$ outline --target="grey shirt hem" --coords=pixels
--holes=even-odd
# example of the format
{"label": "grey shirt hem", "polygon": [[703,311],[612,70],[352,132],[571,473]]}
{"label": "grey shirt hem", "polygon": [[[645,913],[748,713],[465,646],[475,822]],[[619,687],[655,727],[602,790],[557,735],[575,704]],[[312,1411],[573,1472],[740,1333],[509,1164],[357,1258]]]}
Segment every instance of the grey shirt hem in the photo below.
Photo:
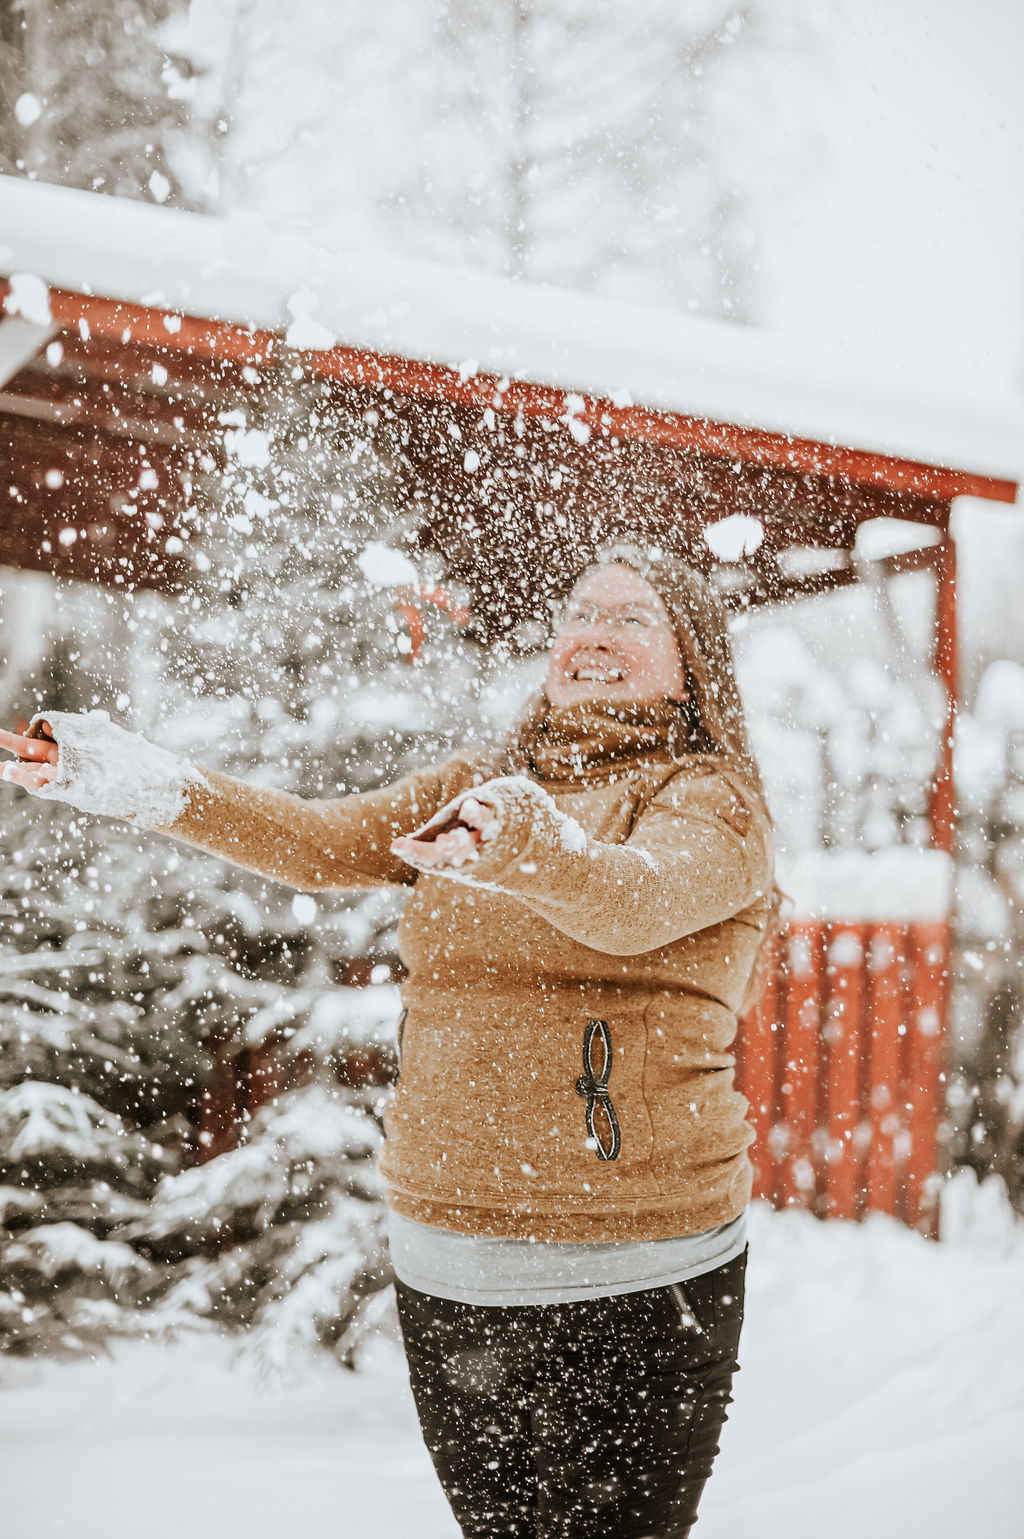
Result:
{"label": "grey shirt hem", "polygon": [[747,1242],[747,1212],[726,1224],[706,1231],[670,1239],[585,1244],[514,1239],[466,1234],[416,1222],[388,1209],[392,1265],[401,1282],[416,1291],[439,1298],[473,1305],[510,1307],[556,1304],[612,1296],[671,1285],[716,1269],[742,1254]]}

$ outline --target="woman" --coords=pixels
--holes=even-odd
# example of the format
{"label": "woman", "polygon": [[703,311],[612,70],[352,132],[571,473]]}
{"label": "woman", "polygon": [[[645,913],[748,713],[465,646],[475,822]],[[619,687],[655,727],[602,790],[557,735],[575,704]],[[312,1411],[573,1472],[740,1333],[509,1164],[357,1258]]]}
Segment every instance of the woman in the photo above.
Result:
{"label": "woman", "polygon": [[746,735],[722,607],[706,582],[681,562],[616,549],[577,583],[551,650],[546,686],[499,756],[461,754],[379,791],[314,803],[197,768],[92,714],[50,714],[25,738],[3,733],[0,743],[20,756],[5,778],[88,811],[129,817],[307,891],[397,884],[411,889],[399,936],[407,973],[400,1026],[401,1075],[387,1115],[384,1157],[399,1312],[421,1426],[437,1472],[465,1536],[683,1536],[691,1529],[725,1418],[742,1316],[750,1134],[728,1051],[774,909],[771,826]]}

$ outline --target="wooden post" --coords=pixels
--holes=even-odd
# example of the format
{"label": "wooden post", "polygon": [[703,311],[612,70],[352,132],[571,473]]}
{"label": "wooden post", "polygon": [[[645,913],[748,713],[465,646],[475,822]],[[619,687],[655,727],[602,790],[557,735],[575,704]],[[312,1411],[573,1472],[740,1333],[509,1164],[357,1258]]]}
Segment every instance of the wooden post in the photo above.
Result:
{"label": "wooden post", "polygon": [[789,1135],[781,1186],[776,1195],[782,1205],[814,1209],[818,1183],[819,1154],[815,1147],[818,1128],[818,1092],[820,1072],[822,928],[818,921],[795,921],[789,925],[786,970],[785,1034],[782,1055],[781,1109]]}
{"label": "wooden post", "polygon": [[860,1216],[862,1150],[859,1132],[862,1120],[860,1085],[862,1059],[866,1049],[862,1022],[864,993],[865,927],[854,923],[837,923],[832,927],[827,950],[829,996],[824,1033],[828,1051],[827,1118],[824,1182],[824,1207],[827,1216],[851,1219]]}
{"label": "wooden post", "polygon": [[935,551],[935,567],[937,583],[936,618],[933,655],[935,672],[943,684],[946,698],[946,718],[938,764],[932,786],[929,807],[933,846],[952,855],[955,838],[955,797],[953,767],[953,739],[959,690],[957,618],[956,613],[956,562],[955,547],[947,532],[943,542]]}
{"label": "wooden post", "polygon": [[951,948],[950,922],[930,921],[914,925],[914,1007],[910,1014],[907,1046],[910,1054],[907,1089],[910,1146],[907,1164],[907,1222],[933,1237],[937,1237],[939,1129],[944,1105],[946,1055],[944,1026],[948,1008]]}
{"label": "wooden post", "polygon": [[869,947],[868,971],[871,1018],[868,1099],[871,1140],[868,1152],[866,1194],[868,1210],[894,1214],[897,1210],[897,1188],[896,1161],[903,1116],[900,1100],[901,1077],[900,1028],[902,1021],[902,927],[891,922],[874,925]]}
{"label": "wooden post", "polygon": [[[909,1047],[914,1056],[909,1127],[911,1145],[907,1170],[907,1221],[937,1235],[937,1195],[933,1184],[938,1175],[939,1127],[943,1110],[952,947],[952,915],[948,921],[918,926],[919,939],[915,951],[915,1001]],[[946,717],[939,759],[930,799],[931,844],[952,857],[955,851],[956,807],[953,756],[953,741],[959,695],[958,632],[956,601],[956,549],[948,530],[948,506],[945,537],[935,556],[937,592],[933,666],[945,689]]]}

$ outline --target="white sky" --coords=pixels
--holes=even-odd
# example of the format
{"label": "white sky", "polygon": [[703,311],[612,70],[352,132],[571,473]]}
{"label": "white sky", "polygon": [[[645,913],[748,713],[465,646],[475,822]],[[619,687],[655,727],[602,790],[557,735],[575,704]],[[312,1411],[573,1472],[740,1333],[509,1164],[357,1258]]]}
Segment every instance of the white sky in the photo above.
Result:
{"label": "white sky", "polygon": [[1004,387],[1024,388],[1024,5],[1022,0],[816,0],[814,12],[820,70],[805,56],[794,60],[790,105],[793,133],[807,130],[809,118],[824,141],[823,157],[807,185],[782,207],[766,253],[762,320],[785,329],[849,332],[885,343],[904,342],[924,368],[940,364]]}

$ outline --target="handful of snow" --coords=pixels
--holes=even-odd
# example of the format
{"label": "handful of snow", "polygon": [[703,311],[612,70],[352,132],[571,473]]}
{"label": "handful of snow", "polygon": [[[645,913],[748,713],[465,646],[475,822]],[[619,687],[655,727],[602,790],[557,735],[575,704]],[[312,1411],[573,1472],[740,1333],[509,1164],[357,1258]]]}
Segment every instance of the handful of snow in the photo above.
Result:
{"label": "handful of snow", "polygon": [[562,850],[571,854],[585,854],[588,840],[580,823],[560,811],[548,793],[526,776],[503,776],[488,781],[471,791],[463,792],[408,838],[395,840],[391,849],[418,869],[450,875],[464,866],[475,863],[487,852],[481,847],[496,839],[510,827],[517,829],[524,842],[540,814],[548,821]]}
{"label": "handful of snow", "polygon": [[170,827],[185,809],[189,790],[208,785],[200,771],[182,756],[153,744],[111,721],[107,712],[96,709],[87,713],[43,712],[34,716],[32,725],[44,720],[49,726],[59,749],[55,777],[32,793],[44,799],[62,801],[83,812],[130,820],[147,827]]}
{"label": "handful of snow", "polygon": [[410,840],[436,845],[437,856],[417,859],[421,852],[410,849],[407,841],[396,841],[396,852],[413,864],[421,864],[428,869],[443,869],[458,868],[479,859],[479,845],[493,840],[501,830],[502,821],[499,807],[489,800],[483,800],[471,793],[462,793],[410,836]]}

